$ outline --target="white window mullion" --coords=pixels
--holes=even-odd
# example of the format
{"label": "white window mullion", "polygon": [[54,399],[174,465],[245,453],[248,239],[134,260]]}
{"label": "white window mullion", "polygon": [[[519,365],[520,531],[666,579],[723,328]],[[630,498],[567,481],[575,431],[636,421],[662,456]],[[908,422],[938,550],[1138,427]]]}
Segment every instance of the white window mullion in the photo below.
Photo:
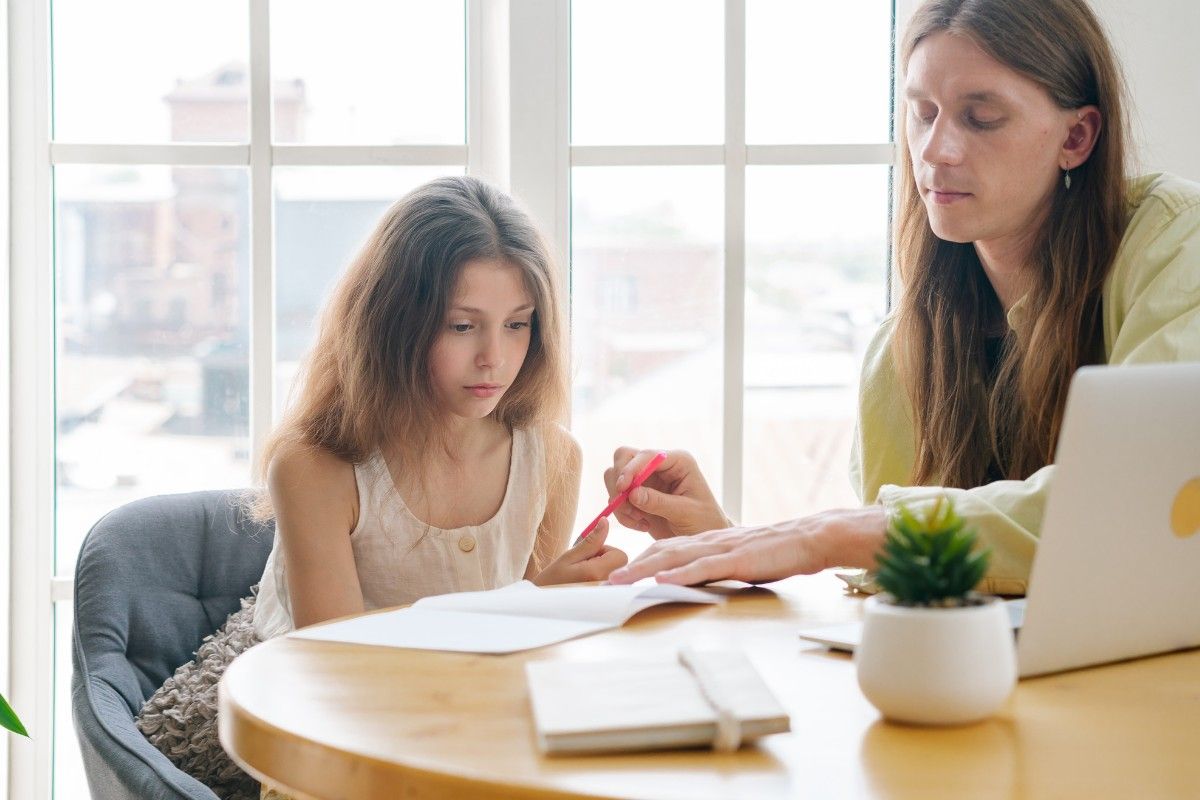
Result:
{"label": "white window mullion", "polygon": [[569,261],[571,185],[570,124],[570,105],[571,101],[570,80],[571,1],[567,0],[554,0],[555,21],[554,34],[554,139],[555,143],[554,152],[555,229],[551,232],[554,236],[552,245],[556,250],[557,262],[564,274],[561,285],[566,293],[570,291]]}
{"label": "white window mullion", "polygon": [[743,477],[745,293],[745,227],[746,147],[745,138],[746,0],[725,0],[725,142],[724,347],[723,464],[722,505],[734,520],[741,518]]}
{"label": "white window mullion", "polygon": [[508,192],[511,182],[509,150],[510,142],[511,110],[509,87],[510,31],[509,19],[510,7],[508,0],[467,0],[467,109],[467,140],[466,153],[455,160],[441,163],[458,163],[465,158],[468,174],[488,180]]}
{"label": "white window mullion", "polygon": [[[566,270],[569,210],[568,99],[569,0],[524,0],[511,5],[509,40],[511,117],[510,142],[511,193],[528,209],[550,242],[561,269]],[[554,31],[555,43],[552,47],[546,44],[546,31]]]}
{"label": "white window mullion", "polygon": [[52,164],[98,164],[196,166],[245,166],[249,164],[250,149],[247,145],[227,144],[86,144],[51,142],[50,147],[50,158]]}
{"label": "white window mullion", "polygon": [[[0,451],[8,456],[0,466],[0,690],[10,697],[10,594],[12,535],[12,432],[11,401],[12,380],[11,292],[5,302],[0,302],[0,418],[6,422],[0,429]],[[9,192],[0,201],[0,250],[9,257],[5,259],[4,284],[12,288],[12,262],[10,217],[14,195],[10,159],[5,159],[0,165],[0,175]],[[9,81],[0,82],[0,152],[10,153],[10,102]],[[3,14],[0,18],[0,63],[9,64],[8,29],[8,3],[2,3]],[[10,737],[4,736],[0,746],[0,787],[8,792]]]}
{"label": "white window mullion", "polygon": [[272,145],[270,149],[272,163],[276,166],[408,166],[462,164],[467,162],[467,147],[463,145]]}
{"label": "white window mullion", "polygon": [[[728,148],[720,145],[616,145],[612,146],[574,146],[570,148],[571,166],[696,166],[725,164]],[[753,165],[837,165],[892,164],[894,145],[890,143],[867,144],[744,145],[744,164]]]}
{"label": "white window mullion", "polygon": [[8,632],[9,675],[8,696],[33,738],[9,737],[8,797],[48,799],[51,789],[53,614],[50,576],[53,571],[54,513],[55,350],[51,172],[49,158],[49,3],[15,0],[8,5],[10,114],[10,197],[18,199],[10,206],[9,305],[11,328],[11,375],[20,377],[10,383],[10,462],[21,467],[10,471],[9,496],[11,605]]}
{"label": "white window mullion", "polygon": [[816,144],[794,145],[751,145],[746,148],[747,163],[753,165],[842,165],[891,164],[895,147],[890,143],[873,143],[869,144]]}
{"label": "white window mullion", "polygon": [[725,163],[725,148],[719,145],[620,145],[616,146],[578,146],[570,148],[571,166],[652,166],[675,165],[683,166],[702,165],[720,165]]}
{"label": "white window mullion", "polygon": [[250,159],[250,335],[249,372],[251,465],[257,464],[273,422],[274,300],[272,154],[272,115],[269,0],[250,0]]}

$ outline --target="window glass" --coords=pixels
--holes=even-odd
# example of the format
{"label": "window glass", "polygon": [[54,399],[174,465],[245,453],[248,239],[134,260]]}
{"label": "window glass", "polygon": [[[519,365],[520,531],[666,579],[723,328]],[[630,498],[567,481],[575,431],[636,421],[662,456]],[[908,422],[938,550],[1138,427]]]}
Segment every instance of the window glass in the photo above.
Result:
{"label": "window glass", "polygon": [[892,8],[891,0],[846,0],[836,3],[814,3],[791,0],[748,0],[746,36],[746,134],[749,144],[877,143],[890,141],[890,101],[892,90],[891,48]]}
{"label": "window glass", "polygon": [[863,353],[882,318],[886,305],[888,166],[794,166],[750,167],[747,174],[747,255],[745,313],[743,522],[762,523],[858,504],[848,479],[848,465],[856,415],[858,379]]}
{"label": "window glass", "polygon": [[327,144],[460,144],[465,142],[465,3],[461,0],[340,0],[333,14],[331,5],[321,0],[288,0],[271,4],[271,57],[274,76],[274,134],[276,142]]}
{"label": "window glass", "polygon": [[571,14],[571,140],[576,145],[677,144],[721,143],[724,138],[724,62],[723,3],[718,0],[573,0]]}
{"label": "window glass", "polygon": [[[609,499],[600,478],[618,446],[684,448],[693,451],[718,494],[722,475],[723,271],[723,172],[721,167],[587,167],[573,170],[571,271],[573,376],[572,430],[582,445],[584,464],[579,514],[581,529]],[[628,552],[643,549],[649,538],[640,533],[624,541]]]}
{"label": "window glass", "polygon": [[55,0],[51,5],[54,138],[62,141],[107,143],[176,142],[228,142],[248,140],[248,4],[231,0],[188,1],[184,0]]}
{"label": "window glass", "polygon": [[81,538],[102,514],[132,499],[164,493],[245,486],[248,479],[248,367],[249,299],[247,171],[239,168],[203,168],[62,166],[55,169],[56,367],[56,573],[71,576]]}

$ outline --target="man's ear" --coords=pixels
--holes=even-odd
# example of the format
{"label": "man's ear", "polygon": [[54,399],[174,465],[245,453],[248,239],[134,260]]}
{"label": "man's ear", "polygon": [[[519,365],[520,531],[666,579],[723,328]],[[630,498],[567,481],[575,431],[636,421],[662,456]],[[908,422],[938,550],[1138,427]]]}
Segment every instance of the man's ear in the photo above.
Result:
{"label": "man's ear", "polygon": [[1073,169],[1086,162],[1095,146],[1102,127],[1102,116],[1097,106],[1089,105],[1065,112],[1073,117],[1060,153],[1060,167],[1065,170]]}

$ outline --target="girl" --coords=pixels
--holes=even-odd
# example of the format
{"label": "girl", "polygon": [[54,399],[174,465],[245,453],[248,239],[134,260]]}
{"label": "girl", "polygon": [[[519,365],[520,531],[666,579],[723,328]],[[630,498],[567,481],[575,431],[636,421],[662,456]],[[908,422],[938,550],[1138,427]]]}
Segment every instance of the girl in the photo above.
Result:
{"label": "girl", "polygon": [[216,740],[216,682],[232,659],[253,644],[304,626],[381,607],[408,604],[429,594],[494,589],[527,578],[539,584],[600,580],[627,561],[623,552],[605,545],[606,522],[576,546],[566,549],[579,493],[580,448],[559,423],[567,395],[563,318],[551,256],[529,217],[507,196],[476,178],[450,176],[419,187],[389,210],[336,288],[304,371],[297,400],[267,444],[260,467],[268,491],[251,502],[254,515],[277,522],[274,543],[257,593],[148,701],[138,721],[143,732],[179,766],[225,797],[256,797],[257,785],[231,762]]}
{"label": "girl", "polygon": [[268,443],[262,462],[278,534],[260,586],[254,622],[259,638],[369,609],[411,603],[425,595],[496,588],[527,577],[539,584],[596,580],[624,562],[624,554],[589,537],[564,555],[578,499],[580,448],[558,424],[567,396],[563,318],[550,255],[529,217],[503,194],[474,177],[440,178],[410,194],[389,211],[334,292],[295,407]]}
{"label": "girl", "polygon": [[[904,289],[897,309],[877,333],[864,361],[852,476],[865,507],[829,512],[760,528],[731,528],[690,456],[675,452],[616,515],[622,524],[650,531],[660,541],[609,580],[621,584],[652,574],[667,582],[688,583],[730,577],[762,582],[837,565],[872,567],[892,508],[949,496],[994,552],[984,591],[1023,594],[1037,543],[1070,378],[1081,365],[1200,360],[1200,186],[1166,174],[1126,179],[1126,130],[1120,70],[1104,32],[1085,0],[930,0],[916,10],[903,44],[905,111],[903,116],[895,257]],[[651,455],[622,447],[605,477],[612,494],[622,490]]]}

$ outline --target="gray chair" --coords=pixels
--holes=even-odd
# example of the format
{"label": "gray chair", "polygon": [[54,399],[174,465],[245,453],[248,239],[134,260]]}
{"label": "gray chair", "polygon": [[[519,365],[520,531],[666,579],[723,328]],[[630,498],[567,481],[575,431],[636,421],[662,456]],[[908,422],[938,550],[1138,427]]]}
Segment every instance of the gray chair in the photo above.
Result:
{"label": "gray chair", "polygon": [[107,800],[217,800],[213,791],[180,770],[148,742],[133,723],[145,700],[180,666],[193,658],[204,637],[215,631],[260,578],[273,541],[273,527],[255,525],[237,506],[238,491],[210,491],[148,498],[112,510],[92,527],[81,548],[75,575],[72,699],[73,715],[92,797]]}

